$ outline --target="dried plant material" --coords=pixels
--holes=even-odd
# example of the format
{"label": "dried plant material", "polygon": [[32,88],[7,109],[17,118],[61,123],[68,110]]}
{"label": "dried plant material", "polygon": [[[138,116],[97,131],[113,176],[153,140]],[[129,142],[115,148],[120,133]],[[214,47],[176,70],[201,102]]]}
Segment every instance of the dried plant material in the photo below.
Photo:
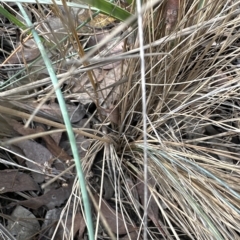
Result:
{"label": "dried plant material", "polygon": [[[125,77],[122,77],[122,73],[127,69],[127,64],[124,64],[122,67],[122,64],[120,64],[115,67],[108,71],[107,71],[103,81],[101,83],[99,87],[99,91],[102,93],[98,95],[103,98],[104,101],[108,96],[107,102],[109,105],[117,99],[119,99],[119,93],[120,95],[119,86],[123,83],[128,81],[120,81]],[[113,87],[108,87],[108,86],[112,86]],[[121,84],[118,83],[122,82],[121,83]]]}
{"label": "dried plant material", "polygon": [[[97,45],[100,41],[106,37],[106,35],[110,35],[106,32],[102,31],[96,31],[96,34],[89,37],[89,39],[87,43],[87,47],[90,48],[91,48]],[[105,46],[104,46],[100,48],[99,51],[99,52],[104,49]]]}
{"label": "dried plant material", "polygon": [[56,226],[58,221],[59,221],[61,213],[63,209],[61,208],[55,208],[48,210],[45,215],[43,224],[42,224],[41,228],[41,232],[39,238],[39,240],[43,240],[47,238],[51,239],[52,236],[55,231]]}
{"label": "dried plant material", "polygon": [[[78,134],[76,137],[76,143],[78,148],[79,156],[82,158],[86,155],[87,151],[87,150],[89,147],[91,143],[91,140],[88,139],[84,136]],[[60,144],[67,153],[67,154],[72,155],[71,145],[70,144],[69,140],[65,140],[67,141],[60,142],[62,143]]]}
{"label": "dried plant material", "polygon": [[[125,63],[122,68],[122,66],[123,65],[119,64],[113,68],[110,65],[110,70],[106,71],[101,68],[102,69],[95,69],[93,70],[96,77],[96,79],[98,87],[100,93],[98,94],[99,100],[100,102],[106,99],[106,98],[111,91],[111,88],[108,88],[108,86],[115,84],[122,78],[122,72],[126,71],[127,65]],[[81,77],[81,79],[80,79],[74,83],[74,88],[72,89],[73,93],[80,93],[82,94],[76,94],[77,100],[83,104],[87,104],[92,103],[92,99],[95,98],[94,95],[93,87],[92,86],[89,82],[88,75],[87,77],[86,75]],[[116,85],[115,90],[109,95],[109,99],[114,100],[118,98],[119,94],[119,88],[116,88],[117,87]]]}
{"label": "dried plant material", "polygon": [[[44,104],[37,113],[36,115],[42,117],[44,117],[57,122],[62,122],[63,124],[63,119],[62,117],[61,110],[58,104],[53,102],[53,103],[48,104]],[[75,123],[79,121],[85,116],[86,112],[86,111],[83,106],[83,105],[76,106],[72,104],[66,104],[67,109],[71,123]],[[27,110],[31,113],[38,107],[38,103],[26,102],[28,103],[22,103],[14,101],[11,101],[12,104],[21,108]]]}
{"label": "dried plant material", "polygon": [[11,217],[8,221],[8,225],[7,228],[12,235],[13,236],[18,240],[21,240],[32,239],[33,235],[35,235],[40,229],[40,225],[37,219],[36,218],[30,211],[25,208],[21,206],[17,206],[14,210],[11,215]]}
{"label": "dried plant material", "polygon": [[133,199],[129,197],[129,200],[134,203],[135,207],[139,210],[139,201],[138,203],[139,197],[138,192],[136,186],[133,182],[131,178],[127,177],[126,180],[126,185],[127,185],[129,189],[128,191],[130,191],[132,195]]}
{"label": "dried plant material", "polygon": [[79,155],[81,158],[85,157],[90,146],[92,142],[92,140],[88,139],[84,136],[80,135],[78,135],[76,139],[77,146],[79,150]]}
{"label": "dried plant material", "polygon": [[[188,139],[195,139],[199,137],[203,136],[206,129],[205,128],[201,123],[199,123],[198,119],[186,118],[185,123],[186,135]],[[190,106],[193,107],[194,109],[194,106]]]}
{"label": "dried plant material", "polygon": [[[15,133],[11,127],[12,126],[9,126],[8,122],[9,118],[4,116],[3,118],[0,114],[0,124],[1,128],[0,135],[1,139],[3,137],[10,137],[14,136]],[[0,106],[2,105],[6,105],[5,102],[0,101]]]}
{"label": "dried plant material", "polygon": [[178,18],[179,2],[179,0],[167,0],[166,9],[166,30],[172,30],[175,26],[177,22]]}
{"label": "dried plant material", "polygon": [[[41,137],[43,138],[45,142],[48,150],[56,157],[62,160],[67,161],[71,159],[71,157],[61,148],[60,148],[52,138],[51,136],[47,135]],[[9,122],[15,131],[24,136],[40,133],[45,131],[45,129],[43,127],[39,126],[38,125],[36,129],[26,128],[20,123],[14,120],[9,120]]]}
{"label": "dried plant material", "polygon": [[52,139],[53,139],[57,146],[59,146],[60,141],[62,137],[62,132],[56,132],[51,134],[50,135]]}
{"label": "dried plant material", "polygon": [[68,213],[67,217],[67,221],[65,220],[65,216],[62,220],[61,219],[62,223],[58,229],[56,235],[55,234],[55,239],[60,239],[64,240],[65,239],[67,240],[73,238],[79,230],[78,237],[82,238],[82,236],[86,226],[85,221],[82,215],[79,212],[73,215],[73,213]]}
{"label": "dried plant material", "polygon": [[140,240],[143,238],[139,237],[141,238],[138,238],[138,232],[134,232],[136,231],[132,232],[125,236],[121,238],[118,239],[123,240],[136,240],[136,239]]}
{"label": "dried plant material", "polygon": [[[95,237],[101,239],[127,238],[140,239],[147,233],[147,239],[218,239],[239,239],[239,213],[240,191],[239,184],[240,174],[238,154],[240,154],[239,122],[240,96],[239,86],[240,48],[239,32],[240,26],[239,16],[240,12],[238,1],[171,1],[165,0],[156,2],[146,0],[141,3],[149,8],[142,15],[144,38],[146,90],[143,94],[140,73],[142,69],[139,57],[139,42],[137,38],[137,21],[129,27],[124,27],[121,22],[116,29],[111,29],[111,34],[121,31],[121,37],[126,39],[125,52],[120,54],[126,67],[119,65],[104,72],[102,67],[116,60],[116,54],[110,53],[109,49],[103,49],[99,55],[89,51],[86,56],[86,69],[78,59],[81,44],[85,48],[86,36],[94,35],[99,29],[87,26],[92,33],[81,34],[82,29],[77,32],[80,42],[76,36],[64,43],[64,48],[57,47],[56,51],[51,51],[51,60],[59,63],[55,69],[57,73],[70,70],[71,62],[62,58],[72,56],[76,69],[63,86],[65,101],[97,102],[98,116],[90,116],[93,112],[91,106],[86,116],[90,122],[89,132],[94,132],[88,138],[92,143],[82,163],[86,176],[91,182],[91,190],[97,192],[103,183],[103,198],[110,198],[111,194],[104,195],[107,188],[103,180],[99,182],[99,170],[107,177],[114,173],[119,180],[118,189],[118,198],[104,203],[112,208],[112,217],[108,220],[110,227],[103,224],[96,224]],[[10,101],[14,99],[21,105],[23,99],[43,99],[52,86],[48,79],[40,80],[29,75],[32,71],[32,67],[26,68],[23,76],[17,75],[6,65],[1,70],[1,96]],[[61,233],[56,238],[78,239],[76,235],[72,237],[66,224],[68,220],[68,213],[73,202],[74,213],[82,208],[84,198],[71,194],[71,198],[60,206],[65,213],[56,218],[52,215],[53,221],[67,230]],[[142,181],[144,151],[147,146],[149,175],[158,182],[149,182],[145,189],[149,196],[147,226],[143,226],[143,212],[142,201],[143,187],[137,190],[137,177]],[[4,61],[5,57],[16,41],[14,30],[2,16],[1,38],[2,37],[0,61]],[[117,128],[114,123],[109,126],[110,120],[102,118],[100,106],[110,110],[110,103],[119,104],[119,118],[123,120]],[[122,235],[112,237],[111,228],[119,228],[110,224],[118,222],[118,211],[136,228],[127,235],[127,227]],[[101,68],[101,74],[94,79],[97,88],[94,92],[87,76],[88,66]],[[43,12],[33,3],[31,10],[38,19],[46,20],[53,12],[47,7],[43,7]],[[63,19],[64,34],[70,33],[67,16],[77,23],[77,15],[59,14]],[[50,109],[46,114],[46,121],[38,120],[57,128],[64,128],[63,124],[55,123],[62,118],[56,115],[56,121],[48,121]],[[44,221],[46,207],[41,207],[33,212]],[[31,110],[20,108],[23,112],[12,110],[13,114],[27,118],[26,110],[32,112],[35,106]],[[1,135],[8,138],[14,137],[15,132],[6,131],[4,124]],[[96,129],[106,135],[113,144],[103,144],[104,138]],[[99,149],[102,153],[101,161],[107,163],[101,165],[96,162]],[[59,187],[59,179],[49,186],[50,191]],[[72,174],[64,165],[62,169],[65,178]],[[0,150],[1,158],[8,160],[11,156]],[[45,237],[44,232],[41,240],[54,239],[53,233]],[[41,35],[44,38],[54,30],[50,28]],[[3,115],[12,113],[1,105]],[[143,121],[147,115],[147,127],[143,132]],[[2,201],[3,215],[9,213]],[[73,218],[72,227],[73,233],[76,218],[70,213]],[[132,4],[130,11],[134,10],[134,1],[125,0]],[[36,71],[44,64],[37,62]],[[142,99],[146,92],[146,107]],[[86,236],[79,236],[80,239],[89,237],[85,228]],[[60,160],[55,160],[49,171],[53,171],[53,165]],[[52,230],[56,234],[58,230],[56,225]],[[14,200],[19,200],[20,196],[15,194]],[[30,84],[23,85],[27,80],[32,80]],[[36,24],[48,24],[44,20]],[[5,38],[11,47],[7,49]],[[1,164],[2,168],[12,167]],[[101,125],[95,117],[100,117]],[[84,145],[80,136],[80,146]],[[115,3],[122,5],[122,0]],[[36,120],[32,123],[36,128]],[[79,21],[85,21],[87,16]],[[29,193],[19,193],[23,196]],[[3,5],[8,7],[8,2]],[[48,220],[50,225],[51,215]]]}
{"label": "dried plant material", "polygon": [[[78,212],[75,215],[73,219],[73,206],[71,205],[69,209],[64,215],[60,220],[60,218],[63,208],[55,208],[47,211],[46,216],[45,214],[44,222],[42,226],[42,233],[40,236],[39,240],[44,240],[47,236],[49,239],[54,237],[54,239],[66,239],[66,240],[70,239],[75,236],[78,231],[77,237],[81,239],[86,227],[85,221],[82,215]],[[59,220],[62,222],[59,225],[57,230],[56,230],[56,226]],[[55,235],[53,237],[53,235],[55,231],[56,231]],[[72,228],[73,226],[73,230],[72,232]],[[67,216],[67,221],[66,219]],[[71,225],[73,224],[74,226]]]}
{"label": "dried plant material", "polygon": [[[82,104],[86,104],[93,101],[92,100],[89,95],[88,97],[89,99],[89,102],[85,102],[84,100],[85,98],[85,94],[83,98],[82,96],[83,93],[87,94],[86,91],[93,94],[93,87],[89,80],[89,78],[87,74],[86,74],[79,75],[79,78],[75,79],[73,88],[71,89],[73,93],[81,93],[80,97],[79,99]],[[97,80],[97,86],[103,80],[106,73],[107,72],[98,68],[92,70],[95,77],[96,82]],[[83,102],[82,100],[83,99]]]}
{"label": "dried plant material", "polygon": [[[155,179],[148,173],[149,178],[147,182],[148,186],[148,194],[147,192],[148,200],[148,205],[147,214],[148,216],[152,221],[158,229],[160,233],[164,236],[166,235],[162,227],[160,226],[159,221],[160,221],[158,216],[159,212],[159,208],[157,203],[151,193],[149,189],[150,187],[153,188],[155,187],[156,183]],[[139,178],[136,186],[140,200],[143,206],[144,204],[144,184]]]}
{"label": "dried plant material", "polygon": [[15,153],[15,157],[20,165],[24,165],[25,161],[26,160],[22,157],[20,156],[24,156],[24,154],[22,150],[18,147],[13,145],[9,145],[11,146],[8,146],[8,150],[9,149]]}
{"label": "dried plant material", "polygon": [[[93,87],[89,80],[89,78],[87,74],[78,75],[80,76],[74,81],[74,85],[71,92],[76,93],[76,97],[78,101],[82,104],[89,104],[93,102],[94,94],[95,94],[94,91]],[[99,68],[95,69],[93,69],[93,74],[95,77],[96,85],[99,86],[103,80],[107,72]]]}
{"label": "dried plant material", "polygon": [[[104,56],[113,56],[118,54],[122,52],[123,50],[124,45],[124,41],[118,42],[115,46],[113,45],[114,43],[112,40],[105,45],[99,49],[99,52],[103,50],[104,48]],[[105,32],[97,32],[96,35],[91,36],[88,42],[88,47],[91,48],[98,44],[101,40],[109,36],[109,33]],[[113,63],[108,64],[101,67],[104,70],[110,70],[116,67],[122,62],[120,61],[113,61]]]}
{"label": "dried plant material", "polygon": [[[86,154],[88,149],[91,144],[92,140],[87,138],[84,136],[80,134],[76,134],[75,137],[78,150],[78,152],[81,158],[83,158]],[[68,139],[68,138],[65,140],[61,141],[60,146],[68,153],[66,154],[72,155],[71,145]],[[79,128],[90,128],[90,125],[87,118],[85,118],[76,123],[76,127]]]}
{"label": "dried plant material", "polygon": [[[23,6],[24,10],[26,13],[31,22],[32,22],[33,18],[33,16],[31,12],[31,8],[30,10],[27,6]],[[20,14],[20,11],[19,9],[18,12],[19,14],[16,15],[16,18],[20,20],[20,21],[26,25],[27,25],[26,19]],[[17,6],[16,2],[14,2],[12,3],[16,6],[15,7]]]}
{"label": "dried plant material", "polygon": [[98,29],[97,28],[101,29],[108,26],[108,25],[113,23],[115,20],[115,18],[113,18],[104,14],[99,14],[93,18],[91,17],[94,13],[93,11],[85,9],[83,9],[80,13],[79,11],[78,18],[79,22],[82,23],[88,19],[89,18],[91,18],[93,19],[86,25],[92,29],[94,28]]}
{"label": "dried plant material", "polygon": [[213,79],[209,84],[209,89],[212,88],[217,88],[222,86],[232,80],[233,80],[231,76],[229,76],[221,70],[218,70],[214,75]]}
{"label": "dried plant material", "polygon": [[[63,149],[58,146],[51,136],[47,135],[42,137],[44,140],[46,144],[48,150],[56,157],[62,160],[67,161],[71,160],[72,159]],[[38,134],[39,132],[43,132],[46,130],[43,127],[39,126],[38,126],[36,130],[37,130]]]}
{"label": "dried plant material", "polygon": [[25,136],[31,134],[35,133],[37,132],[33,129],[28,128],[24,128],[24,125],[17,121],[12,119],[9,119],[8,122],[9,125],[12,126],[12,127],[15,131],[21,135]]}
{"label": "dried plant material", "polygon": [[119,108],[120,107],[111,105],[108,109],[104,108],[101,108],[101,111],[102,115],[107,117],[107,119],[111,121],[111,123],[118,125],[120,124],[119,120],[120,120],[119,112]]}
{"label": "dried plant material", "polygon": [[41,206],[45,206],[49,209],[53,209],[54,208],[62,205],[69,197],[71,193],[72,189],[73,182],[72,180],[66,185],[68,186],[63,186],[57,189],[54,189],[50,190],[46,193],[38,197],[37,197],[22,201],[19,201],[18,204],[19,204],[32,209],[37,209],[41,207]]}
{"label": "dried plant material", "polygon": [[62,22],[60,18],[53,16],[48,16],[46,19],[47,25],[46,23],[42,23],[40,28],[39,29],[45,34],[44,37],[50,41],[60,44],[58,43],[64,38],[68,36],[67,26],[63,23]]}
{"label": "dried plant material", "polygon": [[232,164],[234,163],[228,148],[225,146],[221,146],[221,141],[217,139],[213,139],[212,141],[212,145],[210,146],[213,150],[214,154],[216,154],[217,155],[219,160],[227,163]]}
{"label": "dried plant material", "polygon": [[36,142],[31,140],[23,140],[25,141],[18,142],[14,144],[18,147],[23,151],[25,156],[32,161],[26,161],[26,165],[31,169],[33,169],[37,171],[42,172],[42,174],[34,172],[31,173],[33,177],[36,182],[41,183],[45,180],[44,174],[46,170],[46,166],[50,165],[49,164],[48,162],[53,158],[53,156],[48,149],[44,147]]}
{"label": "dried plant material", "polygon": [[21,63],[30,62],[37,58],[40,54],[39,48],[33,39],[30,39],[25,42],[24,41],[24,45],[20,44],[18,45],[18,49],[10,58],[7,62],[7,63],[12,64],[17,64]]}
{"label": "dried plant material", "polygon": [[[122,234],[126,234],[127,232],[131,232],[135,230],[135,226],[127,222],[126,218],[123,218],[123,215],[120,213],[119,212],[116,216],[116,211],[110,207],[110,206],[106,201],[102,199],[101,204],[100,212],[101,212],[106,220],[107,223],[109,227],[112,231],[114,233]],[[99,198],[95,193],[94,197],[97,203],[99,202]]]}
{"label": "dried plant material", "polygon": [[[119,54],[123,51],[124,43],[124,41],[122,41],[117,44],[117,45],[110,49],[109,53],[106,54],[109,55],[114,55],[112,56]],[[115,68],[122,62],[120,61],[113,61],[115,62],[106,65],[101,68],[105,70],[110,70]],[[109,48],[111,46],[111,42],[107,44],[106,48]]]}
{"label": "dried plant material", "polygon": [[[86,111],[83,106],[83,105],[80,104],[77,106],[70,104],[66,104],[67,109],[71,123],[75,123],[79,121],[85,116],[86,112]],[[62,123],[63,121],[61,111],[61,110],[58,104],[54,103],[49,104],[51,105],[44,106],[46,107],[41,110],[45,109],[43,110],[54,118],[52,119],[56,119],[60,117]]]}
{"label": "dried plant material", "polygon": [[7,192],[17,192],[34,190],[38,191],[40,190],[39,187],[28,174],[20,172],[17,170],[3,170],[1,171],[0,172],[1,179],[0,184],[0,192],[1,194]]}
{"label": "dried plant material", "polygon": [[112,198],[113,196],[114,198],[115,189],[108,175],[107,177],[106,174],[103,179],[103,198],[106,200],[108,200]]}

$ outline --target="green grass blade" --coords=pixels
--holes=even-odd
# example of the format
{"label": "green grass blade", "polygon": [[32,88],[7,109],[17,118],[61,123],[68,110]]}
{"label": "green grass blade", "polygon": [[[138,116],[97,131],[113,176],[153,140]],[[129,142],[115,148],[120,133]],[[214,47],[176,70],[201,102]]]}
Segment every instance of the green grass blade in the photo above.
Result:
{"label": "green grass blade", "polygon": [[19,20],[13,15],[10,13],[0,5],[0,14],[7,18],[7,19],[15,25],[19,27],[24,30],[28,28]]}
{"label": "green grass blade", "polygon": [[121,8],[116,5],[105,0],[81,0],[81,2],[83,2],[91,6],[92,7],[99,9],[101,13],[107,14],[108,15],[119,20],[124,21],[131,16],[131,14],[125,10]]}
{"label": "green grass blade", "polygon": [[[67,2],[68,7],[73,7],[85,9],[89,9],[90,5],[90,9],[94,11],[98,11],[98,10],[102,13],[110,16],[118,20],[123,21],[124,21],[131,16],[132,16],[132,14],[125,10],[112,3],[105,0],[80,0],[82,1],[78,1],[78,3],[71,2]],[[18,0],[18,3],[36,3],[36,0]],[[52,0],[39,0],[38,3],[41,4],[52,4]],[[62,5],[62,1],[56,1],[54,2],[58,5]],[[5,0],[5,2],[16,2],[13,0]]]}
{"label": "green grass blade", "polygon": [[[90,240],[94,240],[94,235],[92,219],[91,212],[90,203],[86,187],[84,174],[81,165],[75,138],[72,128],[70,120],[68,114],[63,96],[61,91],[58,85],[58,81],[54,70],[51,62],[47,55],[40,38],[37,33],[34,29],[32,29],[32,33],[41,53],[43,59],[47,68],[52,81],[52,83],[55,89],[56,94],[64,121],[68,135],[76,166],[81,189],[83,202],[86,218],[86,222]],[[20,3],[17,3],[18,6],[26,21],[28,26],[31,28],[32,24],[25,11]]]}

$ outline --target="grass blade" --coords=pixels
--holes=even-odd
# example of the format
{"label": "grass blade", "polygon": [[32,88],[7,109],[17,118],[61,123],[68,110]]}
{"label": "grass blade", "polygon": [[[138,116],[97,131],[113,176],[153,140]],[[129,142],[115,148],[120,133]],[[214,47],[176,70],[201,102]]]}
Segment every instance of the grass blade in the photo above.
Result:
{"label": "grass blade", "polygon": [[[61,91],[58,85],[58,81],[50,60],[47,55],[45,50],[39,37],[37,33],[34,29],[32,29],[32,33],[35,40],[38,46],[42,56],[47,68],[52,81],[52,83],[55,89],[57,98],[60,106],[62,115],[65,123],[68,135],[76,166],[79,180],[81,189],[84,208],[86,216],[87,226],[89,235],[89,239],[92,240],[94,239],[93,227],[92,222],[90,203],[89,200],[86,187],[84,174],[82,169],[75,138],[72,128],[70,120],[68,114],[63,96]],[[32,24],[25,11],[20,3],[17,3],[18,6],[26,21],[29,26],[30,28]]]}
{"label": "grass blade", "polygon": [[124,21],[129,17],[131,16],[131,14],[125,10],[107,1],[103,0],[83,0],[81,1],[87,4],[100,10],[100,12],[106,14],[119,20]]}
{"label": "grass blade", "polygon": [[0,5],[0,14],[7,18],[7,19],[15,25],[19,27],[24,30],[28,28],[27,27],[13,15],[10,13]]}

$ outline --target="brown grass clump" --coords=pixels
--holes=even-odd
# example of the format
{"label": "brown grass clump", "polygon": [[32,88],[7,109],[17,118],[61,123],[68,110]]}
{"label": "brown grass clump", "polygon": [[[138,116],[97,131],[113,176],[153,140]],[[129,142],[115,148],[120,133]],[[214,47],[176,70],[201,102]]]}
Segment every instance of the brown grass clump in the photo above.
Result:
{"label": "brown grass clump", "polygon": [[[143,27],[144,59],[139,58],[142,48],[137,25],[133,20],[131,27],[119,24],[102,41],[111,42],[113,33],[123,32],[110,48],[114,49],[120,42],[124,53],[107,53],[106,49],[94,47],[76,61],[71,60],[75,68],[65,71],[60,62],[57,68],[64,84],[63,89],[65,99],[70,106],[78,101],[83,102],[89,111],[84,112],[84,123],[72,122],[79,145],[87,144],[80,151],[93,211],[93,218],[96,239],[200,239],[239,239],[240,196],[239,181],[240,174],[239,161],[239,119],[240,96],[239,83],[239,49],[240,10],[238,1],[205,1],[189,0],[179,1],[169,0],[152,2],[146,0],[142,8]],[[64,150],[61,156],[65,161],[62,168],[58,172],[62,178],[57,180],[59,184],[70,178],[71,194],[66,190],[68,198],[51,209],[61,208],[61,213],[57,214],[59,220],[47,236],[53,239],[55,235],[64,239],[73,239],[78,231],[80,240],[86,233],[83,202],[79,188],[68,175],[75,176],[75,172],[68,159],[71,154],[66,148],[67,142],[63,134],[57,144],[43,137],[40,123],[54,130],[63,131],[64,126],[56,118],[43,115],[33,118],[33,123],[39,123],[29,127],[28,132],[23,131],[23,120],[29,117],[37,105],[29,104],[38,94],[38,101],[54,103],[55,95],[50,91],[47,77],[33,83],[34,87],[28,82],[23,86],[28,86],[31,94],[26,105],[26,100],[20,91],[26,91],[19,86],[14,85],[18,96],[11,99],[8,89],[0,93],[7,106],[0,106],[1,118],[7,129],[0,134],[12,144],[16,143],[14,135],[37,136],[44,140],[43,146],[50,145],[54,155],[59,154],[59,148]],[[96,83],[100,75],[96,68],[121,61],[115,77],[116,83]],[[86,78],[92,83],[83,89],[74,78],[83,72],[82,79]],[[75,36],[70,36],[73,51],[84,44],[77,41]],[[23,206],[36,210],[35,204],[21,200]],[[46,218],[46,212],[37,212],[38,217]],[[144,78],[141,74],[142,63],[145,67]],[[17,109],[14,113],[7,112],[11,108]],[[50,208],[50,204],[44,202],[43,206]],[[81,222],[83,227],[79,227],[75,222]],[[126,8],[130,10],[132,6],[125,4]],[[55,174],[49,171],[49,178]],[[66,53],[62,50],[58,57]],[[15,119],[8,120],[10,114]],[[45,229],[48,224],[44,221]],[[9,125],[14,127],[9,130]],[[88,100],[82,97],[88,96]]]}
{"label": "brown grass clump", "polygon": [[[238,156],[239,152],[239,113],[239,87],[238,60],[239,50],[238,46],[239,12],[238,4],[225,1],[207,1],[200,7],[200,1],[180,1],[177,19],[175,26],[169,26],[169,22],[165,22],[164,18],[167,6],[162,3],[144,14],[144,42],[146,46],[145,52],[146,84],[146,116],[142,115],[142,100],[140,66],[140,60],[136,58],[128,60],[128,68],[125,75],[130,79],[121,89],[121,94],[119,106],[121,110],[121,122],[118,135],[122,148],[120,157],[115,160],[123,170],[120,177],[128,190],[128,197],[134,206],[137,216],[141,215],[141,211],[135,202],[126,179],[143,179],[143,151],[146,146],[148,157],[148,165],[149,177],[152,177],[154,183],[151,187],[150,193],[157,203],[159,215],[155,216],[162,220],[162,227],[167,239],[184,239],[183,234],[190,239],[238,239],[240,195],[238,186],[239,176]],[[149,227],[149,238],[157,239],[156,230]],[[147,117],[147,132],[143,132],[143,117]],[[143,139],[143,134],[147,135],[147,144],[145,147]],[[156,226],[149,212],[148,216]],[[137,49],[138,43],[132,48]]]}

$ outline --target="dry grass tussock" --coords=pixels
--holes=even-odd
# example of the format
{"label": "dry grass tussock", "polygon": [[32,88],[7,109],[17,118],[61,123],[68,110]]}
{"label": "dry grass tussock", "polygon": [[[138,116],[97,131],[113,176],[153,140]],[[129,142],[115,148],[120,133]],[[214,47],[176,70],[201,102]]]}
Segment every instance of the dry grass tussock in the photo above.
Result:
{"label": "dry grass tussock", "polygon": [[[239,54],[238,42],[239,16],[239,8],[237,4],[231,6],[225,1],[210,1],[200,9],[198,1],[181,1],[177,25],[166,37],[167,31],[163,26],[164,12],[161,4],[156,8],[144,15],[144,42],[149,44],[145,51],[151,56],[145,57],[146,76],[146,86],[147,132],[143,132],[140,74],[140,60],[136,58],[129,60],[126,76],[129,76],[129,82],[122,86],[120,106],[121,112],[121,125],[119,133],[121,144],[124,150],[120,159],[116,160],[123,171],[120,178],[125,179],[133,174],[142,180],[143,158],[143,134],[147,134],[148,165],[149,175],[155,180],[155,186],[151,192],[158,203],[162,218],[162,224],[168,240],[172,234],[172,239],[177,238],[178,232],[183,232],[193,239],[238,239],[239,220],[239,190],[238,186],[239,174],[238,158],[239,154],[239,113],[239,75],[237,63]],[[124,158],[126,163],[121,163]]]}
{"label": "dry grass tussock", "polygon": [[[94,208],[98,208],[100,202],[102,214],[94,213],[94,225],[99,239],[117,238],[122,239],[142,239],[144,228],[147,232],[147,239],[240,239],[240,198],[239,179],[240,175],[239,160],[240,147],[239,128],[240,118],[239,114],[240,102],[239,68],[240,64],[239,49],[240,9],[238,1],[204,1],[182,0],[176,10],[178,19],[168,14],[174,9],[174,1],[160,1],[143,12],[143,31],[145,50],[144,64],[145,68],[146,114],[142,114],[141,62],[139,56],[139,40],[136,22],[132,24],[131,31],[123,33],[128,50],[118,55],[122,60],[122,74],[116,77],[119,82],[117,94],[110,93],[111,105],[108,100],[107,105],[101,104],[101,98],[107,97],[95,88],[90,94],[96,106],[95,115],[87,115],[90,124],[74,131],[91,140],[88,150],[82,159],[82,165],[87,178],[88,188]],[[71,209],[72,214],[83,207],[78,185],[74,184],[68,201],[62,209],[63,220]],[[144,200],[144,149],[147,149],[148,197],[147,226],[143,224]],[[9,102],[19,109],[24,109],[20,104],[25,101],[22,94],[20,100],[21,86],[15,86],[18,91],[13,99],[8,94],[10,90],[2,91],[0,95],[5,102]],[[94,63],[94,58],[86,59],[85,66],[90,63],[93,68],[117,59],[110,55]],[[40,115],[35,121],[59,129],[63,128],[62,124]],[[27,108],[19,115],[8,112],[1,105],[0,109],[1,115],[6,120],[5,114],[14,115],[16,119],[28,118]],[[47,96],[48,100],[56,98],[54,94],[45,95],[50,89],[46,87],[40,91],[31,91],[32,98],[40,94],[42,99]],[[46,86],[50,81],[46,78],[31,84],[24,85],[39,90],[39,86]],[[77,100],[76,94],[66,90],[64,94],[66,101]],[[68,78],[73,73],[87,70],[83,68],[77,68],[61,76]],[[68,222],[59,220],[58,224],[63,224],[66,230]],[[145,117],[147,123],[146,132],[142,130]],[[70,89],[71,81],[67,81],[64,89]],[[3,136],[11,138],[8,130]],[[73,169],[71,165],[64,173]],[[15,130],[19,128],[14,121]],[[28,135],[37,133],[28,131]],[[147,145],[143,140],[147,136]],[[89,79],[93,72],[89,72]]]}

